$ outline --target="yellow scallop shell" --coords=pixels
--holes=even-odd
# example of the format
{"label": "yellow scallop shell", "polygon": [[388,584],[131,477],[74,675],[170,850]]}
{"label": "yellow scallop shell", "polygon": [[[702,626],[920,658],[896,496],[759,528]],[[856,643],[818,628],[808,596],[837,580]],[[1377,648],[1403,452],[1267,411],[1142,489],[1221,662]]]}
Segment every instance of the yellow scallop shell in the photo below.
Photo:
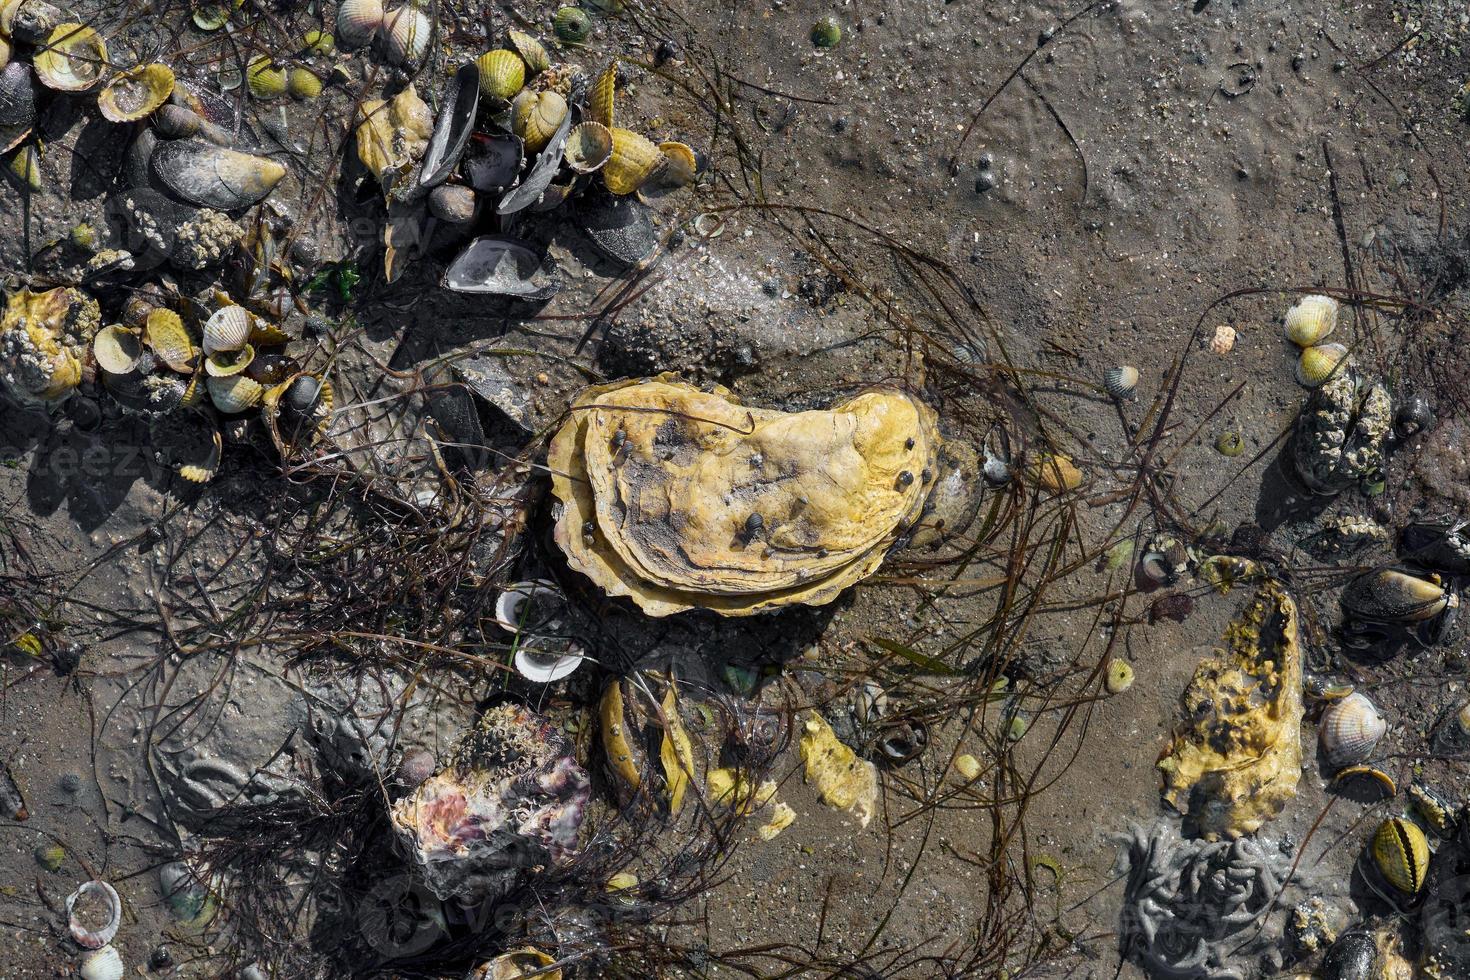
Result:
{"label": "yellow scallop shell", "polygon": [[1284,318],[1284,331],[1286,339],[1300,347],[1310,347],[1321,343],[1334,331],[1339,309],[1338,301],[1330,297],[1321,295],[1307,295],[1291,307]]}
{"label": "yellow scallop shell", "polygon": [[109,65],[105,42],[97,31],[80,23],[69,22],[58,25],[51,33],[44,48],[33,58],[33,68],[44,85],[56,90],[74,92],[86,91],[96,86],[104,76]]}
{"label": "yellow scallop shell", "polygon": [[588,120],[612,129],[615,124],[615,96],[616,62],[606,68],[594,82],[588,92],[586,107]]}
{"label": "yellow scallop shell", "polygon": [[207,376],[197,371],[189,380],[179,404],[179,408],[192,408],[202,403],[206,391],[201,379]]}
{"label": "yellow scallop shell", "polygon": [[612,128],[611,132],[613,144],[612,155],[602,170],[603,182],[609,191],[618,196],[632,193],[657,174],[669,163],[657,145],[647,138],[631,130]]}
{"label": "yellow scallop shell", "polygon": [[206,384],[212,403],[222,412],[229,414],[243,412],[259,404],[264,390],[260,384],[242,374],[234,374],[222,377],[212,376],[207,377]]}
{"label": "yellow scallop shell", "polygon": [[508,33],[508,38],[513,49],[520,56],[531,73],[535,74],[547,70],[550,66],[550,59],[549,54],[544,46],[538,39],[518,30],[510,29]]}
{"label": "yellow scallop shell", "polygon": [[548,144],[569,111],[565,99],[555,91],[534,92],[526,89],[517,95],[512,105],[512,131],[523,139],[527,153],[537,153]]}
{"label": "yellow scallop shell", "polygon": [[103,116],[112,122],[125,123],[143,119],[162,106],[172,92],[175,81],[174,72],[166,65],[155,63],[136,67],[116,74],[104,87],[98,97],[98,107]]}
{"label": "yellow scallop shell", "polygon": [[99,368],[112,375],[127,375],[137,367],[143,352],[143,347],[136,333],[122,325],[110,325],[99,329],[93,340],[93,355]]}
{"label": "yellow scallop shell", "polygon": [[1295,372],[1297,382],[1304,387],[1311,388],[1319,387],[1345,367],[1348,361],[1349,352],[1342,344],[1329,343],[1308,347],[1302,351]]}
{"label": "yellow scallop shell", "polygon": [[1407,895],[1417,894],[1423,886],[1429,861],[1428,843],[1423,831],[1416,825],[1401,817],[1393,817],[1381,823],[1372,840],[1371,851],[1375,864],[1389,883]]}
{"label": "yellow scallop shell", "polygon": [[480,85],[482,97],[510,101],[524,85],[526,65],[519,55],[509,50],[497,49],[480,56],[476,62],[480,72]]}
{"label": "yellow scallop shell", "polygon": [[197,351],[180,317],[175,312],[165,309],[154,309],[149,312],[145,325],[143,337],[146,344],[170,369],[183,373],[193,372]]}
{"label": "yellow scallop shell", "polygon": [[267,56],[258,56],[249,63],[246,72],[247,83],[252,96],[261,100],[271,100],[279,97],[286,93],[288,86],[287,72]]}

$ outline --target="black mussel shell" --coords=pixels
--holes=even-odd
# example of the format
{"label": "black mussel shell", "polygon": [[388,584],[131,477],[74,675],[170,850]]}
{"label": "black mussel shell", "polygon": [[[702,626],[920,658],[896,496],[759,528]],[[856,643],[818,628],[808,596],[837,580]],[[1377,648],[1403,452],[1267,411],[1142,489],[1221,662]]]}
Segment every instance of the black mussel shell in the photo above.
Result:
{"label": "black mussel shell", "polygon": [[1437,971],[1434,975],[1444,977],[1470,977],[1470,824],[1470,808],[1461,809],[1457,819],[1458,831],[1454,839],[1443,844],[1431,860],[1426,879],[1424,904],[1419,912],[1425,965],[1433,965]]}
{"label": "black mussel shell", "polygon": [[1470,575],[1470,523],[1456,517],[1436,521],[1411,523],[1404,528],[1400,540],[1400,553],[1402,557],[1426,568],[1457,575]]}
{"label": "black mussel shell", "polygon": [[1378,948],[1373,936],[1360,930],[1343,933],[1332,945],[1323,959],[1321,974],[1324,980],[1373,980],[1375,967],[1378,959]]}
{"label": "black mussel shell", "polygon": [[461,168],[467,182],[476,190],[483,193],[497,195],[514,185],[519,176],[524,160],[524,144],[520,137],[509,134],[475,135],[464,155]]}
{"label": "black mussel shell", "polygon": [[442,441],[441,452],[447,464],[452,468],[477,469],[486,464],[488,457],[484,432],[473,397],[465,386],[454,384],[433,391],[428,398],[428,412],[437,424]]}
{"label": "black mussel shell", "polygon": [[620,264],[633,266],[647,258],[658,246],[659,238],[647,207],[633,195],[616,196],[601,190],[591,192],[579,202],[577,210],[577,224],[599,253]]}
{"label": "black mussel shell", "polygon": [[563,162],[563,151],[572,123],[574,113],[568,112],[547,146],[541,150],[531,171],[522,183],[504,196],[497,209],[499,215],[506,216],[514,214],[538,202],[550,186]]}
{"label": "black mussel shell", "polygon": [[473,61],[460,67],[449,87],[445,103],[438,116],[426,151],[422,161],[417,185],[420,192],[425,192],[444,182],[458,164],[473,131],[479,104],[479,69]]}
{"label": "black mussel shell", "polygon": [[1452,594],[1439,584],[1402,569],[1378,568],[1355,577],[1344,588],[1341,595],[1341,605],[1348,616],[1367,621],[1386,623],[1405,623],[1423,621],[1435,616],[1451,604]]}
{"label": "black mussel shell", "polygon": [[540,256],[525,243],[503,236],[482,236],[473,240],[447,268],[442,281],[443,287],[455,292],[505,296],[529,302],[542,302],[560,291],[562,283],[555,271],[549,273],[543,270]]}
{"label": "black mussel shell", "polygon": [[1394,433],[1402,441],[1431,428],[1436,421],[1430,402],[1422,395],[1416,394],[1409,397],[1397,408],[1394,418]]}

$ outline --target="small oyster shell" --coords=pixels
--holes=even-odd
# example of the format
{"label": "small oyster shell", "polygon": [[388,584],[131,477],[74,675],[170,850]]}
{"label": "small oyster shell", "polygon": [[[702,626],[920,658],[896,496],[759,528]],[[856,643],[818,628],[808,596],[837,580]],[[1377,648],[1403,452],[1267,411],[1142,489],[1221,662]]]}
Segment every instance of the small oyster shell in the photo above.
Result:
{"label": "small oyster shell", "polygon": [[341,0],[336,14],[336,42],[343,49],[348,51],[368,45],[377,33],[384,19],[384,11],[381,0]]}
{"label": "small oyster shell", "polygon": [[667,164],[660,177],[663,183],[673,187],[683,187],[693,183],[701,168],[701,162],[699,156],[693,148],[682,142],[676,141],[659,142],[658,147],[665,157]]}
{"label": "small oyster shell", "polygon": [[45,48],[33,58],[33,66],[40,81],[49,88],[70,92],[84,92],[94,87],[101,81],[109,66],[105,41],[97,31],[80,23],[70,22],[58,25],[47,38]]}
{"label": "small oyster shell", "polygon": [[1322,714],[1320,730],[1321,747],[1326,760],[1332,767],[1344,767],[1360,764],[1370,758],[1387,729],[1387,724],[1371,700],[1361,693],[1354,692],[1329,704]]}
{"label": "small oyster shell", "polygon": [[136,121],[149,115],[165,103],[174,86],[174,72],[165,65],[155,63],[140,66],[118,73],[104,86],[98,97],[98,107],[103,116],[112,122],[121,123]]}
{"label": "small oyster shell", "polygon": [[190,203],[223,211],[232,211],[252,206],[267,197],[286,172],[282,165],[270,159],[241,152],[194,139],[163,142],[153,152],[150,163],[153,171],[168,189]]}
{"label": "small oyster shell", "polygon": [[473,240],[445,271],[443,287],[456,292],[507,296],[533,302],[547,300],[561,289],[560,277],[543,275],[540,256],[523,242],[502,236],[483,236]]}
{"label": "small oyster shell", "polygon": [[66,903],[70,932],[74,940],[84,948],[95,950],[103,948],[110,943],[121,925],[122,903],[116,891],[108,882],[92,880],[82,884],[67,898]]}

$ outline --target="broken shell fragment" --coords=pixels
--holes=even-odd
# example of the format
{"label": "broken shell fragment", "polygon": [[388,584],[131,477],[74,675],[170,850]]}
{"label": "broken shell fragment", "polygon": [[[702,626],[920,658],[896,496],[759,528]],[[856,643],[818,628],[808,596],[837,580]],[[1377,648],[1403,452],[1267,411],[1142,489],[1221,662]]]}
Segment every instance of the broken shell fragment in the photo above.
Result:
{"label": "broken shell fragment", "polygon": [[1367,794],[1377,794],[1369,797],[1376,799],[1390,799],[1397,794],[1397,785],[1391,776],[1379,768],[1369,765],[1352,765],[1342,769],[1333,777],[1333,787],[1341,789],[1351,788],[1355,793],[1362,793],[1362,789],[1366,786]]}
{"label": "broken shell fragment", "polygon": [[1139,382],[1139,371],[1132,366],[1124,365],[1111,368],[1104,373],[1104,386],[1109,395],[1118,399],[1124,398],[1132,394]]}
{"label": "broken shell fragment", "polygon": [[651,140],[633,131],[614,127],[610,129],[613,144],[611,156],[601,171],[603,182],[610,192],[621,195],[635,192],[667,166],[667,158]]}
{"label": "broken shell fragment", "polygon": [[238,350],[246,345],[253,329],[254,317],[243,307],[236,305],[227,305],[215,311],[205,323],[203,330],[203,351],[208,355],[223,351]]}
{"label": "broken shell fragment", "polygon": [[110,325],[99,330],[93,340],[93,354],[99,368],[113,375],[127,375],[137,368],[143,349],[141,341],[133,331],[120,325]]}
{"label": "broken shell fragment", "polygon": [[103,87],[98,97],[98,107],[103,116],[112,122],[121,123],[136,121],[149,115],[165,103],[174,86],[174,72],[165,65],[155,63],[141,66],[118,73]]}
{"label": "broken shell fragment", "polygon": [[1316,388],[1335,376],[1349,364],[1349,352],[1342,344],[1329,343],[1308,347],[1302,351],[1296,367],[1295,376],[1298,383],[1307,388]]}
{"label": "broken shell fragment", "polygon": [[208,483],[217,473],[222,457],[222,437],[218,428],[212,424],[205,423],[197,428],[187,446],[174,448],[174,455],[184,452],[190,455],[177,461],[176,470],[181,478],[188,482],[199,484]]}
{"label": "broken shell fragment", "polygon": [[1355,692],[1330,703],[1323,713],[1320,728],[1321,747],[1325,760],[1333,767],[1353,766],[1364,762],[1370,757],[1387,730],[1387,724],[1372,701],[1362,694]]}
{"label": "broken shell fragment", "polygon": [[121,924],[122,910],[121,900],[116,891],[108,882],[92,880],[82,884],[66,899],[66,906],[70,933],[75,941],[84,948],[94,950],[100,949],[108,945],[116,934]]}
{"label": "broken shell fragment", "polygon": [[1330,297],[1321,295],[1307,295],[1290,308],[1284,318],[1284,332],[1286,339],[1302,348],[1307,348],[1321,344],[1335,329],[1339,306],[1338,301]]}
{"label": "broken shell fragment", "polygon": [[594,122],[584,122],[571,129],[563,150],[565,161],[576,173],[585,174],[594,172],[602,168],[610,158],[613,150],[612,134],[604,125]]}
{"label": "broken shell fragment", "polygon": [[443,286],[451,291],[506,296],[533,302],[547,300],[561,289],[559,276],[543,272],[540,256],[523,242],[503,236],[483,236],[473,240],[447,268],[443,278]]}
{"label": "broken shell fragment", "polygon": [[526,65],[520,56],[513,51],[498,48],[480,56],[477,60],[482,97],[509,102],[524,86]]}
{"label": "broken shell fragment", "polygon": [[524,156],[521,138],[508,134],[475,135],[465,153],[463,171],[471,186],[482,193],[499,194],[512,185],[519,175]]}
{"label": "broken shell fragment", "polygon": [[40,81],[49,88],[69,92],[84,92],[100,83],[109,65],[105,42],[97,31],[79,23],[69,22],[58,25],[49,35],[44,48],[33,58],[33,67]]}
{"label": "broken shell fragment", "polygon": [[35,145],[27,145],[20,148],[11,159],[8,166],[9,171],[23,188],[33,192],[40,192],[44,187],[40,171],[40,155]]}
{"label": "broken shell fragment", "polygon": [[512,106],[512,131],[523,139],[527,151],[533,153],[541,151],[551,140],[569,111],[566,100],[556,91],[536,91],[526,90],[517,95]]}
{"label": "broken shell fragment", "polygon": [[593,83],[587,95],[586,118],[610,129],[615,126],[615,109],[616,63],[612,63],[602,72]]}
{"label": "broken shell fragment", "polygon": [[192,139],[163,142],[152,153],[151,165],[154,172],[168,189],[190,203],[223,211],[233,211],[254,205],[268,196],[287,171],[282,165],[272,160]]}
{"label": "broken shell fragment", "polygon": [[433,23],[427,15],[412,5],[406,5],[384,15],[380,29],[385,51],[390,62],[402,66],[414,66],[423,60],[428,51],[433,31]]}
{"label": "broken shell fragment", "polygon": [[101,948],[91,951],[82,958],[78,974],[84,980],[121,980],[126,970],[119,951],[114,946],[106,945]]}
{"label": "broken shell fragment", "polygon": [[576,213],[577,226],[588,238],[600,254],[625,266],[636,266],[654,252],[659,243],[659,235],[653,223],[649,208],[634,196],[619,197],[605,192],[594,190],[585,195],[579,202]]}
{"label": "broken shell fragment", "polygon": [[336,40],[344,50],[351,50],[365,46],[371,42],[384,20],[384,12],[381,0],[341,0],[336,15]]}
{"label": "broken shell fragment", "polygon": [[828,724],[815,712],[811,712],[805,722],[804,732],[799,743],[800,756],[805,768],[805,780],[815,786],[822,800],[830,806],[850,811],[864,828],[870,822],[876,808],[877,773],[873,763],[857,758],[853,750],[839,741]]}
{"label": "broken shell fragment", "polygon": [[702,167],[700,157],[693,148],[684,143],[676,141],[666,141],[658,144],[658,148],[665,157],[666,165],[659,176],[661,181],[670,187],[683,187],[692,184]]}
{"label": "broken shell fragment", "polygon": [[1423,886],[1429,862],[1428,842],[1422,830],[1416,825],[1401,817],[1393,817],[1382,822],[1373,837],[1370,848],[1374,863],[1385,879],[1398,890],[1408,895],[1416,895]]}

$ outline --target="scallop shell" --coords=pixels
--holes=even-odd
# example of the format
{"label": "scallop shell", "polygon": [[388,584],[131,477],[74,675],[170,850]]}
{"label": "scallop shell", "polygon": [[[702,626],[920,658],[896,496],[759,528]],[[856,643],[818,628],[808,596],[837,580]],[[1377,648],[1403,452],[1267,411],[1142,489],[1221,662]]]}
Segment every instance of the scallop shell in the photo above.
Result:
{"label": "scallop shell", "polygon": [[668,165],[662,175],[662,180],[670,186],[681,187],[692,184],[701,168],[698,154],[687,144],[676,141],[665,141],[657,145],[668,161]]}
{"label": "scallop shell", "polygon": [[287,79],[287,88],[290,95],[294,98],[300,100],[308,100],[316,98],[321,94],[323,86],[321,77],[306,68],[290,68]]}
{"label": "scallop shell", "polygon": [[174,72],[166,65],[155,63],[136,67],[116,74],[104,87],[98,97],[98,107],[103,116],[112,122],[125,123],[145,118],[164,104],[172,91],[175,81]]}
{"label": "scallop shell", "polygon": [[593,83],[588,92],[586,106],[587,113],[586,117],[589,121],[596,122],[610,129],[615,127],[615,105],[616,63],[612,63],[602,72]]}
{"label": "scallop shell", "polygon": [[251,345],[247,344],[238,349],[216,351],[208,355],[205,364],[206,373],[211,377],[228,377],[241,374],[251,365],[255,358],[255,350]]}
{"label": "scallop shell", "polygon": [[563,151],[565,161],[576,173],[587,174],[601,169],[611,157],[613,148],[612,134],[604,125],[594,122],[584,122],[571,129]]}
{"label": "scallop shell", "polygon": [[280,97],[287,92],[287,74],[285,68],[279,66],[269,56],[260,56],[251,60],[246,69],[246,80],[250,93],[254,98],[269,101]]}
{"label": "scallop shell", "polygon": [[238,350],[246,345],[250,338],[254,318],[247,310],[237,305],[229,305],[216,310],[205,323],[203,330],[203,349],[206,354],[213,354],[220,351]]}
{"label": "scallop shell", "polygon": [[28,64],[17,62],[7,65],[0,73],[0,152],[8,152],[30,135],[36,118],[36,102],[31,70]]}
{"label": "scallop shell", "polygon": [[1416,895],[1423,886],[1429,861],[1428,842],[1422,830],[1416,825],[1401,817],[1392,817],[1380,824],[1372,839],[1371,852],[1376,866],[1388,882],[1404,894]]}
{"label": "scallop shell", "polygon": [[1325,760],[1335,768],[1360,764],[1370,757],[1387,729],[1387,724],[1372,701],[1363,694],[1355,692],[1330,704],[1323,712],[1320,729],[1320,742]]}
{"label": "scallop shell", "polygon": [[121,980],[126,970],[121,956],[115,947],[108,945],[84,955],[78,972],[82,980]]}
{"label": "scallop shell", "polygon": [[1319,387],[1346,366],[1349,361],[1349,352],[1342,344],[1329,343],[1305,348],[1301,353],[1295,372],[1296,381],[1304,387],[1311,388]]}
{"label": "scallop shell", "polygon": [[1124,398],[1132,394],[1139,382],[1139,372],[1135,367],[1124,365],[1108,369],[1104,375],[1104,386],[1109,395],[1119,399]]}
{"label": "scallop shell", "polygon": [[410,5],[406,5],[384,15],[380,30],[388,60],[396,65],[413,66],[421,62],[428,52],[433,32],[433,22],[425,13]]}
{"label": "scallop shell", "polygon": [[512,131],[523,139],[527,151],[535,153],[546,147],[566,116],[569,110],[565,99],[555,91],[534,92],[527,89],[516,96],[512,108]]}
{"label": "scallop shell", "polygon": [[109,65],[105,42],[97,31],[82,24],[69,22],[58,25],[48,37],[45,48],[34,57],[33,66],[41,82],[48,87],[61,91],[80,92],[93,88],[100,82]]}
{"label": "scallop shell", "polygon": [[524,86],[526,65],[519,55],[509,50],[497,49],[480,56],[476,62],[480,75],[480,88],[482,97],[510,101]]}
{"label": "scallop shell", "polygon": [[214,406],[228,415],[246,411],[260,403],[263,393],[263,388],[259,383],[241,374],[222,377],[209,376],[206,380],[207,389]]}
{"label": "scallop shell", "polygon": [[[116,934],[121,924],[122,910],[121,900],[116,891],[108,882],[92,880],[82,884],[67,898],[66,903],[70,932],[74,940],[85,949],[98,950],[108,945]],[[84,921],[82,914],[77,907],[79,902],[94,903],[99,901],[104,905],[106,910],[106,919],[99,925]]]}
{"label": "scallop shell", "polygon": [[1327,296],[1308,294],[1291,307],[1284,319],[1284,332],[1286,339],[1302,348],[1318,345],[1334,332],[1339,308],[1339,301]]}
{"label": "scallop shell", "polygon": [[511,28],[508,32],[508,38],[512,49],[520,56],[531,73],[536,74],[547,70],[550,66],[550,57],[544,45],[536,38],[526,33]]}
{"label": "scallop shell", "polygon": [[1357,576],[1344,587],[1341,598],[1343,609],[1354,616],[1373,622],[1420,622],[1433,618],[1450,606],[1458,604],[1458,598],[1435,579],[1419,577],[1394,568],[1381,568]]}
{"label": "scallop shell", "polygon": [[241,152],[194,139],[163,142],[154,151],[151,160],[152,169],[165,186],[185,200],[198,205],[224,211],[234,211],[253,205],[267,197],[285,174],[285,168],[274,160]]}
{"label": "scallop shell", "polygon": [[612,155],[601,171],[603,181],[608,190],[615,194],[631,194],[667,166],[667,159],[655,144],[644,136],[629,130],[611,127],[613,146]]}
{"label": "scallop shell", "polygon": [[580,8],[573,6],[567,6],[559,9],[554,16],[553,25],[558,40],[569,45],[582,45],[591,34],[592,26],[590,17]]}
{"label": "scallop shell", "polygon": [[143,346],[135,332],[123,326],[111,325],[99,329],[93,340],[93,354],[99,368],[111,375],[128,375],[136,369],[143,352]]}
{"label": "scallop shell", "polygon": [[371,42],[384,20],[384,12],[381,0],[341,0],[336,14],[336,41],[345,51],[363,47]]}

